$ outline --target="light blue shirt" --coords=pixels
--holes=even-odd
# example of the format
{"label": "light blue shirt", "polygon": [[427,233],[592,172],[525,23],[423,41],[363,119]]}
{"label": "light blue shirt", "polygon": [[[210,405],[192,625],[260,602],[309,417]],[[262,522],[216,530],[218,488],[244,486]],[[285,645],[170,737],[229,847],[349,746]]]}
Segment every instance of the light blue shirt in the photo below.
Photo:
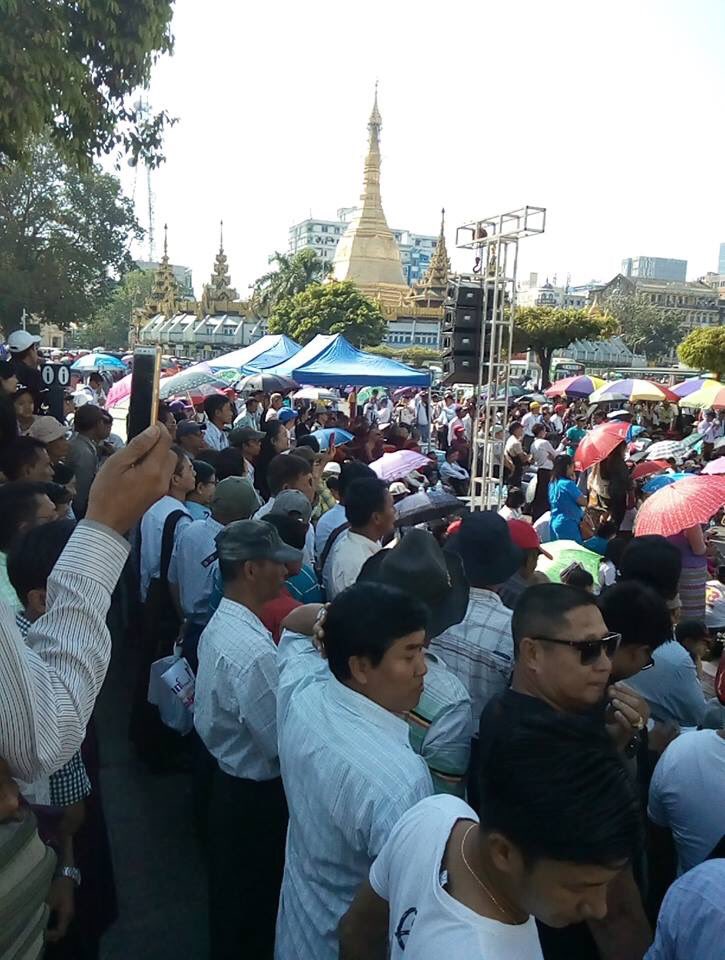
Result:
{"label": "light blue shirt", "polygon": [[275,949],[275,960],[337,960],[339,953],[337,927],[396,822],[415,803],[434,792],[426,763],[411,749],[406,721],[336,680],[308,638],[284,631],[278,650],[279,681],[277,722],[281,770],[290,813]]}
{"label": "light blue shirt", "polygon": [[670,888],[663,902],[658,919],[655,940],[643,960],[715,960],[722,957],[725,938],[725,859],[713,859],[699,865],[679,878]]}
{"label": "light blue shirt", "polygon": [[686,649],[675,639],[659,646],[653,654],[654,667],[628,679],[627,683],[647,700],[653,717],[657,720],[688,727],[699,726],[703,721],[708,705],[697,675],[695,664]]}
{"label": "light blue shirt", "polygon": [[220,531],[224,529],[223,525],[210,516],[204,520],[196,520],[187,526],[177,538],[170,562],[168,579],[170,583],[178,585],[180,602],[184,617],[196,623],[206,624],[211,615],[210,600],[214,585],[214,573],[218,567],[216,537]]}

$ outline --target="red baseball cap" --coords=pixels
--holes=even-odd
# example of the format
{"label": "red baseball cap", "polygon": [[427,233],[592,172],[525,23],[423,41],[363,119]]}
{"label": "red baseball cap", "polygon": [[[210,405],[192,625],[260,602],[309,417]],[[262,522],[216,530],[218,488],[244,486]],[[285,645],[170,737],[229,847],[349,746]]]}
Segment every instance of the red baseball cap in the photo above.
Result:
{"label": "red baseball cap", "polygon": [[531,524],[521,520],[513,519],[509,519],[507,522],[511,538],[514,544],[520,548],[526,550],[536,549],[543,555],[549,559],[553,559],[551,554],[542,548],[540,539],[538,534]]}

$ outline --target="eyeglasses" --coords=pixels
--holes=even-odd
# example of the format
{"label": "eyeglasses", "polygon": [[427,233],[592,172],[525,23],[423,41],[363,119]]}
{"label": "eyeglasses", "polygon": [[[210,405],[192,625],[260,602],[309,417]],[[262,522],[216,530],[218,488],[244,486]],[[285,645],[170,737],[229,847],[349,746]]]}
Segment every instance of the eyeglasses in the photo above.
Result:
{"label": "eyeglasses", "polygon": [[644,666],[640,667],[640,672],[651,669],[655,666],[655,662],[651,654],[650,654],[647,661]]}
{"label": "eyeglasses", "polygon": [[622,634],[616,633],[611,633],[597,640],[581,641],[573,641],[541,636],[534,637],[534,639],[571,647],[579,652],[581,665],[590,665],[596,662],[604,651],[610,661],[618,649]]}

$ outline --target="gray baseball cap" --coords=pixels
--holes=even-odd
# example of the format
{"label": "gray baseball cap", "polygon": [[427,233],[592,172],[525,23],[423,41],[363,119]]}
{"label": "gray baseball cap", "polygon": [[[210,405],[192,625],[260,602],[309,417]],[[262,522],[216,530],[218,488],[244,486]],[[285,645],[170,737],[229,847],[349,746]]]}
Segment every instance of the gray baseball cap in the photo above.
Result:
{"label": "gray baseball cap", "polygon": [[282,541],[277,531],[271,524],[254,520],[240,520],[231,523],[217,535],[216,541],[219,559],[223,561],[270,560],[283,564],[299,562],[303,555],[302,551],[290,547]]}
{"label": "gray baseball cap", "polygon": [[254,440],[262,440],[266,434],[247,426],[240,426],[232,429],[228,436],[229,445],[236,447],[240,447],[246,442]]}
{"label": "gray baseball cap", "polygon": [[307,496],[298,490],[289,489],[280,491],[275,497],[269,514],[283,515],[298,514],[301,519],[306,523],[310,521],[312,506]]}
{"label": "gray baseball cap", "polygon": [[253,485],[245,477],[228,477],[217,484],[212,501],[212,515],[220,522],[225,523],[250,518],[261,505]]}

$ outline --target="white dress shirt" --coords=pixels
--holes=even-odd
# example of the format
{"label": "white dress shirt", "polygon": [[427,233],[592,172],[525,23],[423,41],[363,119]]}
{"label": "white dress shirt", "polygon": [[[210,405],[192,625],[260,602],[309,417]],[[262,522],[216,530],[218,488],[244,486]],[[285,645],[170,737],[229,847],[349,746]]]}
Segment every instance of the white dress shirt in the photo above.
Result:
{"label": "white dress shirt", "polygon": [[355,583],[359,574],[367,559],[377,553],[382,548],[379,541],[374,541],[360,534],[355,533],[348,529],[338,537],[331,549],[323,574],[324,584],[328,601],[332,600],[347,587]]}
{"label": "white dress shirt", "polygon": [[[252,611],[237,602],[223,598],[216,612],[202,633],[198,649],[199,663],[195,689],[194,724],[198,734],[223,771],[232,776],[259,781],[272,779],[279,776],[277,741],[276,696],[278,679],[277,651],[270,633]],[[251,869],[252,865],[240,865],[240,869]]]}
{"label": "white dress shirt", "polygon": [[181,517],[176,526],[174,540],[178,539],[184,527],[193,521],[183,502],[167,494],[145,512],[142,518],[140,528],[141,543],[140,552],[140,587],[141,599],[145,601],[151,580],[160,576],[160,571],[163,531],[166,520],[174,511],[180,510],[184,512],[185,516]]}
{"label": "white dress shirt", "polygon": [[315,551],[317,562],[319,562],[324,551],[328,540],[330,536],[334,531],[347,523],[344,505],[339,503],[332,508],[324,513],[317,522],[315,533]]}
{"label": "white dress shirt", "polygon": [[425,762],[411,750],[406,721],[337,681],[308,638],[284,632],[278,650],[279,679],[278,718],[280,762],[290,815],[275,951],[275,960],[337,960],[339,952],[337,927],[395,823],[417,801],[432,794],[432,782]]}
{"label": "white dress shirt", "polygon": [[538,468],[549,469],[553,469],[556,452],[550,442],[543,438],[538,438],[533,441],[530,449],[530,453],[534,463]]}
{"label": "white dress shirt", "polygon": [[89,521],[80,521],[49,577],[47,587],[47,613],[32,624],[25,643],[16,625],[15,614],[4,605],[0,605],[0,757],[6,760],[13,775],[30,782],[59,769],[77,752],[85,736],[86,727],[105,676],[110,656],[110,638],[106,622],[111,596],[128,556],[129,544],[108,528]]}
{"label": "white dress shirt", "polygon": [[442,656],[448,669],[460,679],[471,697],[474,724],[477,729],[482,710],[493,696],[507,688],[513,666],[513,640],[511,630],[512,611],[505,606],[498,594],[485,589],[471,588],[468,607],[464,620],[431,641],[431,649]]}
{"label": "white dress shirt", "polygon": [[210,421],[207,421],[207,425],[204,434],[204,438],[207,446],[214,450],[219,451],[226,449],[229,445],[228,434]]}
{"label": "white dress shirt", "polygon": [[206,623],[209,618],[209,602],[213,591],[215,571],[218,567],[216,537],[225,527],[209,515],[206,519],[196,520],[185,526],[176,538],[169,567],[168,578],[170,583],[178,585],[180,604],[185,618],[196,623]]}
{"label": "white dress shirt", "polygon": [[528,412],[522,416],[521,423],[524,429],[524,435],[533,436],[533,425],[537,422],[537,418],[535,414],[531,412]]}

